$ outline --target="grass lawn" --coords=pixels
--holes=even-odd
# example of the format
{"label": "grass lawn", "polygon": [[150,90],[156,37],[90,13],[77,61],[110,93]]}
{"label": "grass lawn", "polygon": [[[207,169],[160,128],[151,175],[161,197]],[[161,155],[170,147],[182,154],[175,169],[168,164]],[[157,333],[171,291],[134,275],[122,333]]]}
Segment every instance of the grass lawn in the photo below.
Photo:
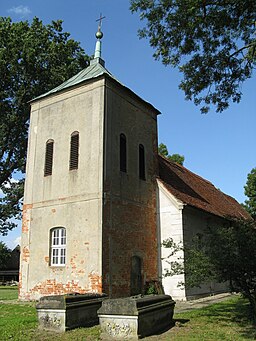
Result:
{"label": "grass lawn", "polygon": [[228,340],[232,341],[247,340],[252,340],[256,339],[256,328],[252,324],[250,320],[249,305],[245,300],[238,296],[237,296],[217,304],[213,304],[207,307],[175,315],[174,317],[176,321],[175,327],[170,330],[166,336],[167,337],[160,340],[199,340],[197,341],[206,340],[208,341],[213,340]]}
{"label": "grass lawn", "polygon": [[82,328],[69,331],[63,334],[56,333],[44,331],[39,330],[38,328],[35,305],[33,303],[21,304],[9,303],[7,304],[0,304],[0,340],[3,341],[11,340],[14,341],[33,341],[37,340],[44,341],[48,341],[52,340],[57,341],[61,340],[70,341],[74,340],[78,341],[91,340],[99,340],[99,335],[100,331],[98,326],[90,328]]}
{"label": "grass lawn", "polygon": [[15,286],[0,286],[0,301],[3,300],[14,300],[18,298],[18,288]]}
{"label": "grass lawn", "polygon": [[[174,317],[176,323],[174,327],[168,331],[160,335],[145,338],[145,341],[159,341],[178,340],[186,341],[193,340],[197,341],[224,340],[236,341],[243,340],[251,340],[256,339],[256,329],[250,324],[248,302],[237,296],[228,300],[200,309],[192,310],[188,312],[177,314]],[[0,318],[0,340],[3,341],[11,340],[16,341],[48,341],[52,340],[57,341],[61,340],[70,341],[74,340],[79,341],[86,340],[91,341],[96,340],[100,340],[100,331],[99,326],[91,328],[82,328],[69,331],[63,334],[59,334],[38,330],[36,312],[34,303],[17,303],[17,288],[0,287]]]}

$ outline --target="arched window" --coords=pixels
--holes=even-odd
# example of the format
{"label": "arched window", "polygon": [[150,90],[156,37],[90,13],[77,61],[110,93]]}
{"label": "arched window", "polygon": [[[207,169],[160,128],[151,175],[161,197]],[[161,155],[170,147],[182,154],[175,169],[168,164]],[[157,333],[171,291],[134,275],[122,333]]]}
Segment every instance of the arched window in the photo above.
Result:
{"label": "arched window", "polygon": [[59,227],[51,229],[51,265],[54,266],[64,266],[66,262],[66,229],[63,227]]}
{"label": "arched window", "polygon": [[78,169],[79,153],[79,132],[76,131],[71,134],[70,145],[70,152],[69,169],[71,170]]}
{"label": "arched window", "polygon": [[145,156],[144,147],[141,143],[139,146],[139,178],[143,180],[147,179],[145,177]]}
{"label": "arched window", "polygon": [[126,136],[124,134],[120,134],[120,171],[125,172],[127,172],[127,151],[126,140]]}
{"label": "arched window", "polygon": [[52,175],[53,159],[54,143],[55,142],[51,139],[46,142],[45,160],[44,172],[44,176],[47,176]]}

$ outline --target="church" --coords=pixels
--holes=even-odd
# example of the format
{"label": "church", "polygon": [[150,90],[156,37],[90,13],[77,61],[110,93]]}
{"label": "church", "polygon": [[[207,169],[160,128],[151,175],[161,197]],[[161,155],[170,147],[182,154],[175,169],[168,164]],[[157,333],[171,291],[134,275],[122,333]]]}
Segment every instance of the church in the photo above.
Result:
{"label": "church", "polygon": [[[143,293],[147,282],[161,282],[165,293],[171,295],[174,299],[185,300],[197,296],[217,293],[226,290],[225,286],[215,283],[203,284],[201,288],[192,289],[180,288],[179,282],[186,282],[185,274],[164,278],[168,249],[162,248],[162,241],[171,237],[176,242],[187,243],[196,233],[202,233],[207,226],[223,224],[234,218],[248,218],[247,214],[234,199],[218,190],[209,182],[180,165],[166,159],[158,154],[157,117],[160,113],[154,106],[141,98],[112,75],[105,67],[105,63],[101,57],[101,40],[103,35],[99,26],[94,57],[87,68],[54,89],[32,100],[24,198],[19,283],[19,300],[36,300],[43,296],[70,293],[105,293],[111,297],[123,297]],[[181,251],[178,257],[186,257]]]}

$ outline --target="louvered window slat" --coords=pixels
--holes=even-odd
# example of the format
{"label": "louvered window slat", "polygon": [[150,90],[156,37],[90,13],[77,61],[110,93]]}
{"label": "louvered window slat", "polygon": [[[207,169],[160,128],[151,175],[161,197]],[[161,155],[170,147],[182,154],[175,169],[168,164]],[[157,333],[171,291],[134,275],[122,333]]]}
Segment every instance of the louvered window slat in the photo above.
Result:
{"label": "louvered window slat", "polygon": [[69,169],[71,170],[78,169],[79,153],[79,134],[78,132],[74,132],[71,136],[70,145],[70,156]]}
{"label": "louvered window slat", "polygon": [[47,141],[46,146],[45,159],[44,176],[47,176],[52,175],[53,159],[54,142],[51,140],[52,141]]}

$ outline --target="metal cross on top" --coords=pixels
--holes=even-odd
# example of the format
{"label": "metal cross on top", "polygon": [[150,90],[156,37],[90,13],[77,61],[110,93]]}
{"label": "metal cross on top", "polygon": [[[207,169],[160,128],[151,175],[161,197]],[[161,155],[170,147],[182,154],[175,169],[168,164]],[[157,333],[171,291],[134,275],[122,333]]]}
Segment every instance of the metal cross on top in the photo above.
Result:
{"label": "metal cross on top", "polygon": [[102,15],[100,12],[100,18],[95,21],[100,23],[99,24],[98,27],[100,31],[100,28],[101,30],[102,20],[107,17],[103,16]]}

